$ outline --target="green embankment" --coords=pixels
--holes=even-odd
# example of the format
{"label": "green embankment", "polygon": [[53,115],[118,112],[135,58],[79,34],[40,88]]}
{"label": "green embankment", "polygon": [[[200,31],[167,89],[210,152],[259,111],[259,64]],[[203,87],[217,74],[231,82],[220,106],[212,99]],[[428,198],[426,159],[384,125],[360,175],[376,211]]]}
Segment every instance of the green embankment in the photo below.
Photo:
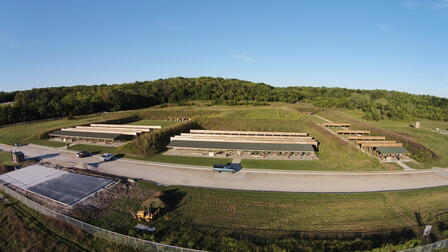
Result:
{"label": "green embankment", "polygon": [[144,119],[146,120],[141,120],[130,123],[128,124],[131,125],[142,125],[159,126],[164,127],[173,125],[178,123],[180,123],[175,121],[161,120],[154,120]]}
{"label": "green embankment", "polygon": [[[371,125],[388,131],[393,133],[397,133],[406,138],[421,144],[426,147],[435,152],[439,157],[438,159],[434,160],[429,159],[422,162],[423,168],[442,167],[448,167],[448,135],[444,135],[433,133],[432,130],[436,128],[444,129],[448,128],[448,122],[419,119],[411,120],[391,120],[369,121],[362,119],[363,113],[359,111],[340,111],[331,111],[320,113],[325,117],[331,120],[337,121],[338,120],[343,122],[348,121],[353,123],[357,128],[362,128],[362,124]],[[415,121],[421,121],[421,128],[417,129],[411,126],[415,125]],[[411,166],[415,166],[418,168],[420,166],[411,164]]]}
{"label": "green embankment", "polygon": [[[133,190],[124,195],[125,200],[113,202],[106,210],[100,211],[100,215],[88,221],[127,234],[135,223],[130,215],[124,214],[130,209],[137,209],[141,203],[144,192],[163,191],[165,195],[163,199],[174,208],[153,223],[157,230],[157,241],[183,246],[214,250],[213,244],[218,243],[225,237],[239,237],[243,249],[245,237],[261,237],[265,243],[288,246],[282,239],[297,241],[296,245],[311,237],[318,238],[349,236],[353,238],[354,234],[362,235],[357,238],[375,241],[377,248],[389,243],[394,239],[388,236],[391,232],[395,232],[396,239],[401,230],[406,229],[412,233],[404,233],[399,243],[418,238],[424,226],[419,226],[415,216],[415,212],[420,214],[425,224],[433,224],[435,236],[440,240],[448,236],[446,226],[438,224],[448,222],[445,203],[448,198],[448,188],[443,188],[377,193],[330,194],[280,193],[210,189],[175,186],[164,187],[141,181],[138,185],[139,190]],[[416,245],[414,240],[406,246]],[[376,233],[376,238],[369,237]],[[309,237],[304,239],[300,235]]]}
{"label": "green embankment", "polygon": [[0,128],[0,143],[12,145],[16,143],[20,143],[24,144],[33,143],[44,145],[52,147],[59,147],[64,146],[64,143],[60,143],[47,140],[41,138],[41,136],[50,131],[56,130],[61,128],[92,123],[102,121],[111,120],[128,117],[130,113],[122,112],[115,112],[106,114],[82,117],[81,118],[69,119],[52,120],[48,121],[7,127],[3,128]]}

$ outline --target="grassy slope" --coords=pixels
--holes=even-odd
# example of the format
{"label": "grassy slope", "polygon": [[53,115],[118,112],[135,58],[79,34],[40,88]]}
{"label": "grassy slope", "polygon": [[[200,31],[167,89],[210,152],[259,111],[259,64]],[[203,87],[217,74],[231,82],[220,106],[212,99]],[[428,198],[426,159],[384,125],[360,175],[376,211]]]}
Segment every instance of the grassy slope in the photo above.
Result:
{"label": "grassy slope", "polygon": [[8,144],[12,145],[15,143],[33,143],[56,147],[64,146],[64,143],[56,143],[51,141],[39,139],[38,137],[39,133],[44,132],[48,130],[54,129],[55,130],[61,128],[84,124],[105,120],[126,116],[126,112],[119,112],[115,113],[110,113],[98,116],[92,116],[69,120],[65,119],[42,122],[38,123],[28,124],[21,125],[3,128],[0,129],[0,143]]}
{"label": "grassy slope", "polygon": [[[290,234],[295,231],[322,235],[349,232],[385,232],[405,227],[413,228],[418,234],[420,231],[413,212],[419,212],[425,223],[437,224],[435,222],[448,220],[445,203],[448,198],[448,188],[443,188],[381,193],[328,194],[277,193],[223,190],[172,186],[170,187],[160,187],[148,182],[139,182],[140,188],[163,190],[175,195],[174,198],[181,199],[176,209],[155,221],[154,224],[160,231],[176,222],[202,229],[210,229],[225,233],[235,232],[261,236]],[[133,195],[127,195],[126,200],[114,202],[106,211],[102,211],[100,217],[90,221],[100,225],[122,232],[128,232],[136,222],[127,214],[128,210],[137,207],[141,202]],[[446,236],[435,227],[435,232],[441,238]]]}
{"label": "grassy slope", "polygon": [[[335,170],[339,171],[350,170],[382,170],[386,169],[375,159],[365,154],[361,153],[349,145],[332,136],[313,123],[310,116],[304,115],[297,112],[294,107],[289,106],[283,107],[265,108],[261,109],[241,110],[235,109],[227,111],[222,116],[225,120],[224,124],[222,119],[209,120],[211,121],[205,126],[210,129],[252,130],[267,131],[282,131],[307,132],[320,141],[319,160],[307,161],[293,161],[289,160],[281,161],[259,160],[251,160],[247,159],[242,162],[243,166],[249,168],[274,169],[305,170]],[[233,120],[233,118],[242,118],[239,120]]]}
{"label": "grassy slope", "polygon": [[374,121],[369,121],[362,119],[363,112],[353,111],[338,111],[337,113],[330,111],[322,114],[330,119],[336,119],[339,112],[344,116],[358,120],[385,129],[402,133],[412,136],[418,142],[424,145],[439,154],[441,158],[435,161],[429,161],[422,163],[423,167],[430,168],[435,166],[442,167],[448,167],[448,136],[436,134],[431,132],[432,129],[437,128],[443,129],[448,127],[448,123],[446,122],[426,120],[420,120],[422,127],[420,130],[409,126],[414,124],[414,121],[406,121],[400,120],[394,121],[390,120]]}
{"label": "grassy slope", "polygon": [[0,251],[133,251],[131,247],[116,246],[106,241],[92,237],[81,231],[54,219],[43,216],[35,212],[19,203],[7,203],[0,200],[0,222],[2,227],[0,230]]}
{"label": "grassy slope", "polygon": [[146,120],[141,120],[134,122],[128,124],[133,125],[147,125],[156,126],[160,126],[164,127],[173,125],[179,123],[174,121],[160,120],[154,120],[144,119]]}

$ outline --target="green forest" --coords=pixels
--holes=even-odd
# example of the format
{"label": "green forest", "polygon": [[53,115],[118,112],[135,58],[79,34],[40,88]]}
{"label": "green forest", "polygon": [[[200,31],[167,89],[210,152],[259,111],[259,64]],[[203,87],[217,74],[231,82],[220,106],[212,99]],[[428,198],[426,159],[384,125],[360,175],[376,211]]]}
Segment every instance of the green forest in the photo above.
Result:
{"label": "green forest", "polygon": [[270,102],[281,102],[294,103],[299,102],[310,103],[319,107],[332,107],[352,109],[359,109],[365,112],[365,118],[370,120],[395,119],[406,119],[421,118],[448,121],[448,99],[426,95],[415,95],[401,92],[381,90],[357,90],[341,88],[313,87],[275,87],[262,83],[256,83],[235,79],[214,78],[210,77],[190,78],[173,78],[122,84],[42,88],[23,91],[7,92],[0,92],[0,103],[15,102],[9,106],[0,106],[0,124],[6,124],[57,117],[90,114],[100,112],[126,110],[143,108],[166,103],[181,103],[194,100],[211,100],[216,104],[239,104],[250,101],[263,103]]}

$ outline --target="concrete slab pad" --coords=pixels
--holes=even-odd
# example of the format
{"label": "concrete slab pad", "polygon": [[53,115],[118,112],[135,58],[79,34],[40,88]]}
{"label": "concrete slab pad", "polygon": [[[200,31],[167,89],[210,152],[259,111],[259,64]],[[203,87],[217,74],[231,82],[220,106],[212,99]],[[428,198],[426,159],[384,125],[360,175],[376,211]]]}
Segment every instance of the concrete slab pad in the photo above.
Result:
{"label": "concrete slab pad", "polygon": [[67,205],[71,205],[75,204],[86,197],[114,182],[112,179],[103,178],[79,174],[46,167],[37,165],[33,165],[22,169],[7,173],[1,176],[0,179],[4,182],[10,183],[25,190],[29,191],[50,199]]}

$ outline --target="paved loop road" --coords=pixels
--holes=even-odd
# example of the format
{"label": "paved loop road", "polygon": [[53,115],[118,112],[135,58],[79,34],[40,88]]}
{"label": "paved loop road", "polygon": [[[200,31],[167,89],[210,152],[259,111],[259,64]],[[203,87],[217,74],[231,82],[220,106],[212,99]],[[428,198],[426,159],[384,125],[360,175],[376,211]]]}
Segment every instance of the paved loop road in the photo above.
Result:
{"label": "paved loop road", "polygon": [[178,185],[246,190],[305,192],[364,192],[411,189],[442,186],[448,186],[448,169],[439,168],[430,170],[383,172],[325,172],[291,171],[244,169],[234,174],[218,174],[212,171],[210,167],[205,167],[141,161],[126,159],[121,159],[100,164],[98,156],[81,159],[76,157],[73,151],[67,151],[55,148],[33,145],[18,147],[0,144],[0,149],[7,151],[14,150],[19,150],[29,157],[42,157],[45,161],[80,167],[85,167],[85,163],[95,163],[99,166],[92,169],[111,174],[135,178],[140,178],[167,185]]}

